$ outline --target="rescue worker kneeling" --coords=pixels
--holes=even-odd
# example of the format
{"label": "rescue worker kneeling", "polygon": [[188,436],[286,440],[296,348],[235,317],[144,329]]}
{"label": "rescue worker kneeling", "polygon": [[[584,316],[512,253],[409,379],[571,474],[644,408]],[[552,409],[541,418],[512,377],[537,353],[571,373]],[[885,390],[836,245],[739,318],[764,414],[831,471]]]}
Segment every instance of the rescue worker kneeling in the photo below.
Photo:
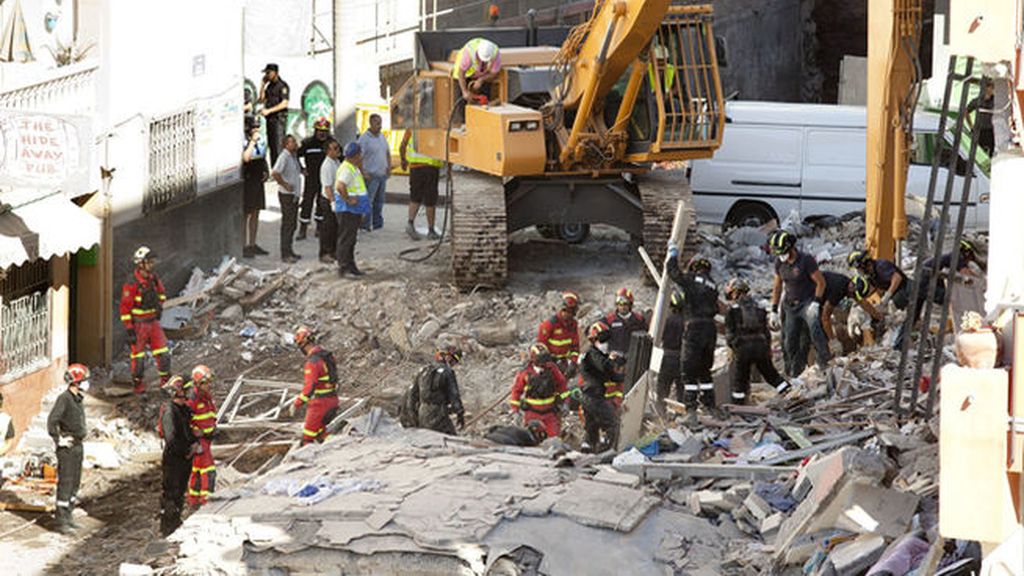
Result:
{"label": "rescue worker kneeling", "polygon": [[421,369],[413,383],[403,396],[400,408],[400,421],[403,426],[425,428],[451,435],[457,434],[449,415],[454,413],[460,429],[465,427],[465,414],[457,381],[453,366],[461,362],[462,354],[461,350],[454,346],[448,346],[436,351],[434,361]]}
{"label": "rescue worker kneeling", "polygon": [[789,390],[790,384],[778,373],[772,361],[771,343],[766,311],[758,305],[749,294],[749,286],[742,279],[731,279],[725,287],[726,298],[732,303],[725,317],[727,343],[733,352],[730,371],[732,403],[741,405],[746,403],[750,392],[750,377],[751,367],[755,365],[768,384],[773,386],[778,393],[783,394]]}
{"label": "rescue worker kneeling", "polygon": [[556,437],[560,435],[561,429],[560,411],[564,400],[567,395],[566,380],[559,368],[552,360],[550,352],[544,344],[536,343],[529,348],[529,361],[526,367],[517,373],[511,393],[510,405],[514,413],[522,412],[524,425],[528,426],[531,421],[538,420],[543,424],[548,437]]}
{"label": "rescue worker kneeling", "polygon": [[308,404],[306,412],[303,432],[302,443],[322,442],[327,438],[326,426],[337,414],[339,405],[337,365],[332,353],[324,349],[316,343],[316,335],[312,329],[304,326],[295,331],[294,342],[306,357],[304,368],[304,383],[303,390],[290,407],[288,412],[292,415],[304,404]]}
{"label": "rescue worker kneeling", "polygon": [[[572,397],[580,403],[583,411],[586,439],[580,450],[586,452],[591,450],[598,452],[615,448],[618,442],[619,426],[619,414],[623,397],[623,389],[625,357],[615,352],[608,352],[611,333],[607,324],[599,320],[589,328],[587,337],[591,345],[581,360],[580,367],[583,382],[581,388],[573,388]],[[604,441],[600,440],[603,432]]]}

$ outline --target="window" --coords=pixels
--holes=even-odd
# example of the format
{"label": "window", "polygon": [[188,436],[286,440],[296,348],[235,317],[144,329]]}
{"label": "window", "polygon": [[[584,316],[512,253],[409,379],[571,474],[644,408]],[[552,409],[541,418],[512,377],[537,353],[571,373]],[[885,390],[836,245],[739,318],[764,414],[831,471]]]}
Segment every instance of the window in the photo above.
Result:
{"label": "window", "polygon": [[47,366],[50,359],[50,307],[49,288],[51,283],[49,261],[37,260],[20,266],[14,266],[0,273],[0,382],[7,382]]}
{"label": "window", "polygon": [[[934,158],[937,141],[937,135],[933,133],[914,133],[911,151],[911,164],[931,166]],[[948,167],[952,152],[951,142],[942,147],[939,165],[942,169]],[[961,155],[957,155],[955,172],[956,176],[965,176],[968,171],[967,160]],[[979,156],[983,153],[979,148]]]}
{"label": "window", "polygon": [[144,197],[143,210],[145,214],[162,210],[189,202],[196,197],[197,187],[195,164],[195,129],[194,112],[186,111],[155,120],[150,125],[149,183]]}

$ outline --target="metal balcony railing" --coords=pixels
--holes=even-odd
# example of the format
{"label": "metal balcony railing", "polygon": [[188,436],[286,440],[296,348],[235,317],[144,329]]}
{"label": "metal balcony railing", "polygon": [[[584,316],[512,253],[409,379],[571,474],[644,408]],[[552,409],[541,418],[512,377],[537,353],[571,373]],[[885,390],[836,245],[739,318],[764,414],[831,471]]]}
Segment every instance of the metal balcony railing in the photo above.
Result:
{"label": "metal balcony railing", "polygon": [[43,290],[6,302],[0,300],[0,382],[8,382],[44,367],[50,362],[50,299],[47,291]]}
{"label": "metal balcony railing", "polygon": [[94,63],[85,63],[54,69],[50,78],[7,90],[0,91],[0,109],[11,109],[58,114],[79,115],[92,115],[96,109],[96,81],[99,67]]}

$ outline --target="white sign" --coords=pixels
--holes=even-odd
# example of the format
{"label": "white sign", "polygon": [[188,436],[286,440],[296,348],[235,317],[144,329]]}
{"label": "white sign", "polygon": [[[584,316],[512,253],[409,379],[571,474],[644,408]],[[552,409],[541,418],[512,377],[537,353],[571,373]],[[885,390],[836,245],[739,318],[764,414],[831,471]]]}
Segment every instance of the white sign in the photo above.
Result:
{"label": "white sign", "polygon": [[90,161],[90,138],[89,119],[81,117],[52,115],[29,112],[0,111],[0,188],[60,189],[72,197],[88,192]]}

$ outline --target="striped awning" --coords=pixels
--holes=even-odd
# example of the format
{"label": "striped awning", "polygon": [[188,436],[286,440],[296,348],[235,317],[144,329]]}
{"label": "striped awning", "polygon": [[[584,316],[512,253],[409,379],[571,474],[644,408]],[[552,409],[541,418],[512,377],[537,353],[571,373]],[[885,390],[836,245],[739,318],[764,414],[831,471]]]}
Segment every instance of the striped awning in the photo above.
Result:
{"label": "striped awning", "polygon": [[101,221],[62,196],[57,195],[13,208],[0,207],[0,270],[38,259],[48,259],[55,256],[90,248],[100,241],[102,229]]}

